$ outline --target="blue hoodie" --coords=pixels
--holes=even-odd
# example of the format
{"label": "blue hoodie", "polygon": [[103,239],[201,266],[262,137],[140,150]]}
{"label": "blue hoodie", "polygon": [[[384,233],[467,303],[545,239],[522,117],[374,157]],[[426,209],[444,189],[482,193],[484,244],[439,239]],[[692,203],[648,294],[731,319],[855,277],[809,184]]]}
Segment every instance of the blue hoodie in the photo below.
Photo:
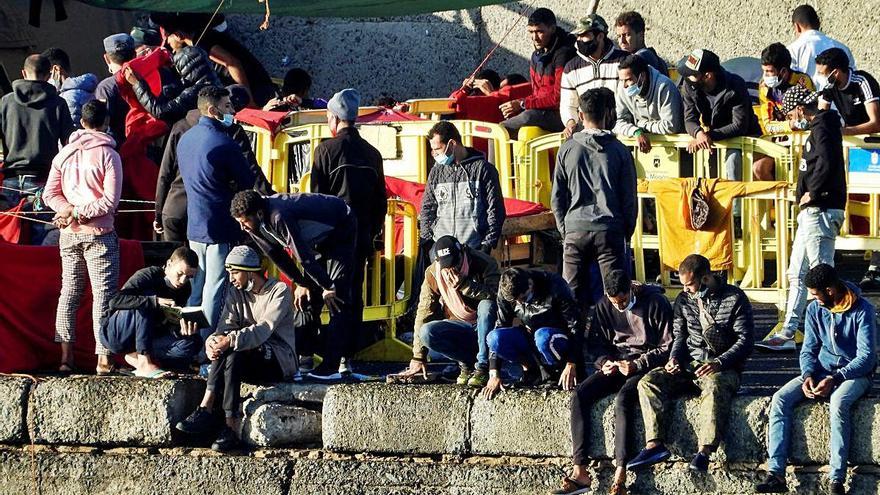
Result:
{"label": "blue hoodie", "polygon": [[875,337],[876,331],[875,310],[872,304],[862,297],[859,289],[853,284],[846,282],[847,287],[857,296],[851,308],[843,313],[833,313],[817,301],[810,302],[806,312],[805,329],[805,338],[800,354],[800,365],[803,377],[812,376],[819,379],[831,375],[837,384],[845,380],[868,376],[873,373],[876,363],[876,351]]}
{"label": "blue hoodie", "polygon": [[87,103],[95,98],[95,93],[99,81],[95,75],[90,73],[87,73],[80,76],[67,78],[62,84],[58,94],[66,101],[73,122],[76,129],[82,129],[81,119],[82,113],[82,107]]}

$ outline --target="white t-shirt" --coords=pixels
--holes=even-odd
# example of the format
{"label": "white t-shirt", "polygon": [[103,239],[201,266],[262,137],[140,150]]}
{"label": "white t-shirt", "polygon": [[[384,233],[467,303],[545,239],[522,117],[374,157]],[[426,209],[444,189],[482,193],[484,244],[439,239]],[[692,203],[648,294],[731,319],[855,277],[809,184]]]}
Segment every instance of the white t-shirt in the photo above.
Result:
{"label": "white t-shirt", "polygon": [[820,79],[817,79],[817,73],[815,60],[817,56],[827,49],[834,48],[840,48],[846,53],[850,61],[850,67],[856,69],[856,64],[853,56],[849,48],[842,43],[829,37],[820,31],[816,30],[809,30],[804,32],[794,41],[787,46],[792,58],[792,70],[799,71],[808,74],[817,86],[817,90],[824,89],[819,86]]}

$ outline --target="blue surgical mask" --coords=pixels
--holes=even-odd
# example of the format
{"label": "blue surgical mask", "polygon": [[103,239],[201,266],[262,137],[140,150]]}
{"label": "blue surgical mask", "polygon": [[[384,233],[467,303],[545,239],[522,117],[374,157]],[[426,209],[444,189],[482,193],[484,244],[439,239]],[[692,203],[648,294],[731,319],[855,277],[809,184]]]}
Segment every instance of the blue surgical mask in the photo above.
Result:
{"label": "blue surgical mask", "polygon": [[639,94],[640,94],[641,90],[641,89],[638,85],[634,84],[631,85],[625,88],[625,93],[628,97],[633,98]]}
{"label": "blue surgical mask", "polygon": [[450,165],[454,163],[454,154],[447,154],[449,146],[447,144],[447,148],[442,155],[435,156],[435,160],[438,165]]}
{"label": "blue surgical mask", "polygon": [[777,87],[780,83],[779,77],[777,76],[764,76],[763,79],[765,86],[772,89]]}
{"label": "blue surgical mask", "polygon": [[230,114],[226,113],[228,114],[223,114],[223,118],[219,120],[223,126],[227,127],[231,126],[234,122],[234,114]]}
{"label": "blue surgical mask", "polygon": [[620,308],[616,306],[615,307],[616,310],[621,313],[625,313],[631,310],[634,306],[636,302],[636,298],[635,294],[631,294],[629,300],[628,305],[624,308]]}
{"label": "blue surgical mask", "polygon": [[808,129],[809,125],[808,121],[806,119],[802,118],[798,120],[797,120],[793,123],[792,124],[792,129],[798,131],[804,131]]}

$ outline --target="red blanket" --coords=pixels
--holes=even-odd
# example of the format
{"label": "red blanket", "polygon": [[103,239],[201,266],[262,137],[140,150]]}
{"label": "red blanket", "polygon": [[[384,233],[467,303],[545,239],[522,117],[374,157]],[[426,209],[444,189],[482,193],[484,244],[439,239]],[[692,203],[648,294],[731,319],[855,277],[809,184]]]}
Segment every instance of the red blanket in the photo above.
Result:
{"label": "red blanket", "polygon": [[[414,205],[417,211],[421,209],[422,196],[424,195],[425,185],[393,177],[386,176],[386,194],[388,198],[398,197]],[[505,198],[504,201],[507,218],[527,216],[547,211],[545,207],[539,203],[535,203],[511,198]]]}
{"label": "red blanket", "polygon": [[[60,361],[60,346],[54,342],[55,315],[61,287],[61,263],[58,247],[24,246],[0,242],[0,286],[6,289],[4,295],[0,300],[0,372],[6,373],[45,369],[56,369]],[[96,363],[91,316],[92,293],[88,288],[77,313],[77,322],[75,352],[77,366],[82,369],[93,369]],[[123,283],[136,271],[144,266],[143,250],[140,243],[136,241],[120,240],[121,259],[120,279]]]}

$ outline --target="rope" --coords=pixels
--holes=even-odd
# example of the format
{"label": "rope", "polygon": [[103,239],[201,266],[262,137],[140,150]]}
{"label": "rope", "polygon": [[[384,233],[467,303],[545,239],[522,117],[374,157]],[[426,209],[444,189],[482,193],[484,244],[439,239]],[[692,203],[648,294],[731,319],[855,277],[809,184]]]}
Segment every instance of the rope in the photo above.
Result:
{"label": "rope", "polygon": [[219,4],[208,21],[206,25],[201,33],[197,39],[194,45],[198,45],[210,27],[211,24],[214,20],[219,11],[225,2],[225,0],[220,0]]}
{"label": "rope", "polygon": [[[531,7],[531,3],[535,0],[529,0],[523,8],[516,20],[505,33],[502,37],[487,54],[477,67],[470,75],[468,79],[475,77],[482,69],[494,53],[501,45],[525,16],[526,11]],[[462,89],[466,89],[463,86]]]}
{"label": "rope", "polygon": [[[147,204],[155,204],[155,201],[147,200],[122,199],[120,198],[120,202],[132,203]],[[26,191],[6,186],[0,185],[0,189],[11,190],[9,191],[17,192],[23,194],[32,195],[36,194],[32,191]]]}
{"label": "rope", "polygon": [[[48,225],[54,225],[54,223],[29,216],[27,215],[42,215],[53,214],[56,212],[16,212],[0,211],[0,215],[13,217],[20,219]],[[122,213],[154,213],[156,210],[120,210],[116,211],[117,214]]]}

